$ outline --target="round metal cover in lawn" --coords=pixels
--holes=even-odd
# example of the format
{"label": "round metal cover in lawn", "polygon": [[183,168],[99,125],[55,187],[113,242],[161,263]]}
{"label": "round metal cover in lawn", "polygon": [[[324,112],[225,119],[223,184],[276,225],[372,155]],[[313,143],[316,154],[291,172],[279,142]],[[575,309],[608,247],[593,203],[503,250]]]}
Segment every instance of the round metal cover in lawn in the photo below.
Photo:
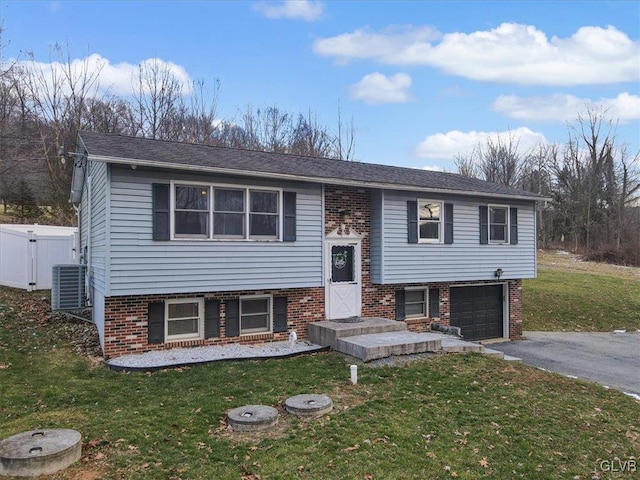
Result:
{"label": "round metal cover in lawn", "polygon": [[29,477],[52,474],[69,466],[81,458],[81,434],[75,430],[67,429],[45,429],[25,432],[12,436],[0,441],[0,476],[18,476]]}
{"label": "round metal cover in lawn", "polygon": [[319,416],[331,411],[333,407],[332,399],[326,395],[310,394],[301,394],[288,398],[285,402],[285,407],[288,412],[294,415],[301,416]]}
{"label": "round metal cover in lawn", "polygon": [[228,415],[228,423],[235,431],[256,431],[266,429],[276,424],[278,420],[278,410],[272,407],[261,405],[250,405],[237,408],[230,411]]}

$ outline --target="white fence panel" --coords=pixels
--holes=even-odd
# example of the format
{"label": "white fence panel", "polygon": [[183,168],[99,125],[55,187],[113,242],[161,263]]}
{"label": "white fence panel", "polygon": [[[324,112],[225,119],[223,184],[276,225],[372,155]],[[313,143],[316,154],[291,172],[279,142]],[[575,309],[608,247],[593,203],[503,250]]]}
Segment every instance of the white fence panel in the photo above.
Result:
{"label": "white fence panel", "polygon": [[77,262],[76,251],[76,229],[65,227],[60,227],[17,225],[2,225],[0,229],[0,284],[12,287],[33,290],[52,289],[52,266],[58,264],[72,264]]}
{"label": "white fence panel", "polygon": [[5,229],[0,230],[0,283],[11,287],[27,289],[29,281],[29,273],[27,269],[27,259],[29,255],[29,244],[26,233]]}

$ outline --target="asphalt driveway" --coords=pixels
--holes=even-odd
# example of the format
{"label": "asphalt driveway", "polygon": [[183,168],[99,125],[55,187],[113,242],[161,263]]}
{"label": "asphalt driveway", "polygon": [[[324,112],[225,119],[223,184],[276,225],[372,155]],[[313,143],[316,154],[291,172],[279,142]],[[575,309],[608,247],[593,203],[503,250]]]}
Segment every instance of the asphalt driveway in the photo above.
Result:
{"label": "asphalt driveway", "polygon": [[590,381],[631,394],[640,395],[640,333],[594,333],[560,332],[525,332],[523,335],[526,340],[491,344],[490,348],[504,352],[505,354],[521,358],[526,364]]}

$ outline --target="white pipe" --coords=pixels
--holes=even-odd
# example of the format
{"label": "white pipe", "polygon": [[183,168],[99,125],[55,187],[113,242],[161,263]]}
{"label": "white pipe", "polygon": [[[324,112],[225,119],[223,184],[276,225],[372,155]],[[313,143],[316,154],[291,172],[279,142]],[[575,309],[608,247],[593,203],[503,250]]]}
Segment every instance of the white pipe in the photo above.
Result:
{"label": "white pipe", "polygon": [[357,365],[352,365],[350,366],[351,382],[353,385],[357,384],[358,373],[357,372]]}

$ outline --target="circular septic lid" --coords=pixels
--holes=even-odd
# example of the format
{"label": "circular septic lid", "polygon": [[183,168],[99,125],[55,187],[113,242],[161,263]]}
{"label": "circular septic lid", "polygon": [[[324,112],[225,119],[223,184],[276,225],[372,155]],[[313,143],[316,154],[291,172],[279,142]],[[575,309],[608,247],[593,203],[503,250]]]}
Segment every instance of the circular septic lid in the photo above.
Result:
{"label": "circular septic lid", "polygon": [[322,415],[331,411],[333,407],[332,399],[326,395],[312,394],[301,394],[288,398],[285,402],[285,407],[288,412],[294,415],[301,416],[317,416]]}
{"label": "circular septic lid", "polygon": [[228,423],[234,430],[241,431],[255,431],[265,429],[276,424],[278,420],[278,411],[273,407],[261,405],[250,405],[237,408],[229,412],[228,417]]}
{"label": "circular septic lid", "polygon": [[0,476],[35,476],[54,473],[67,467],[81,458],[81,434],[75,430],[67,429],[44,429],[25,432],[12,436],[0,441]]}

